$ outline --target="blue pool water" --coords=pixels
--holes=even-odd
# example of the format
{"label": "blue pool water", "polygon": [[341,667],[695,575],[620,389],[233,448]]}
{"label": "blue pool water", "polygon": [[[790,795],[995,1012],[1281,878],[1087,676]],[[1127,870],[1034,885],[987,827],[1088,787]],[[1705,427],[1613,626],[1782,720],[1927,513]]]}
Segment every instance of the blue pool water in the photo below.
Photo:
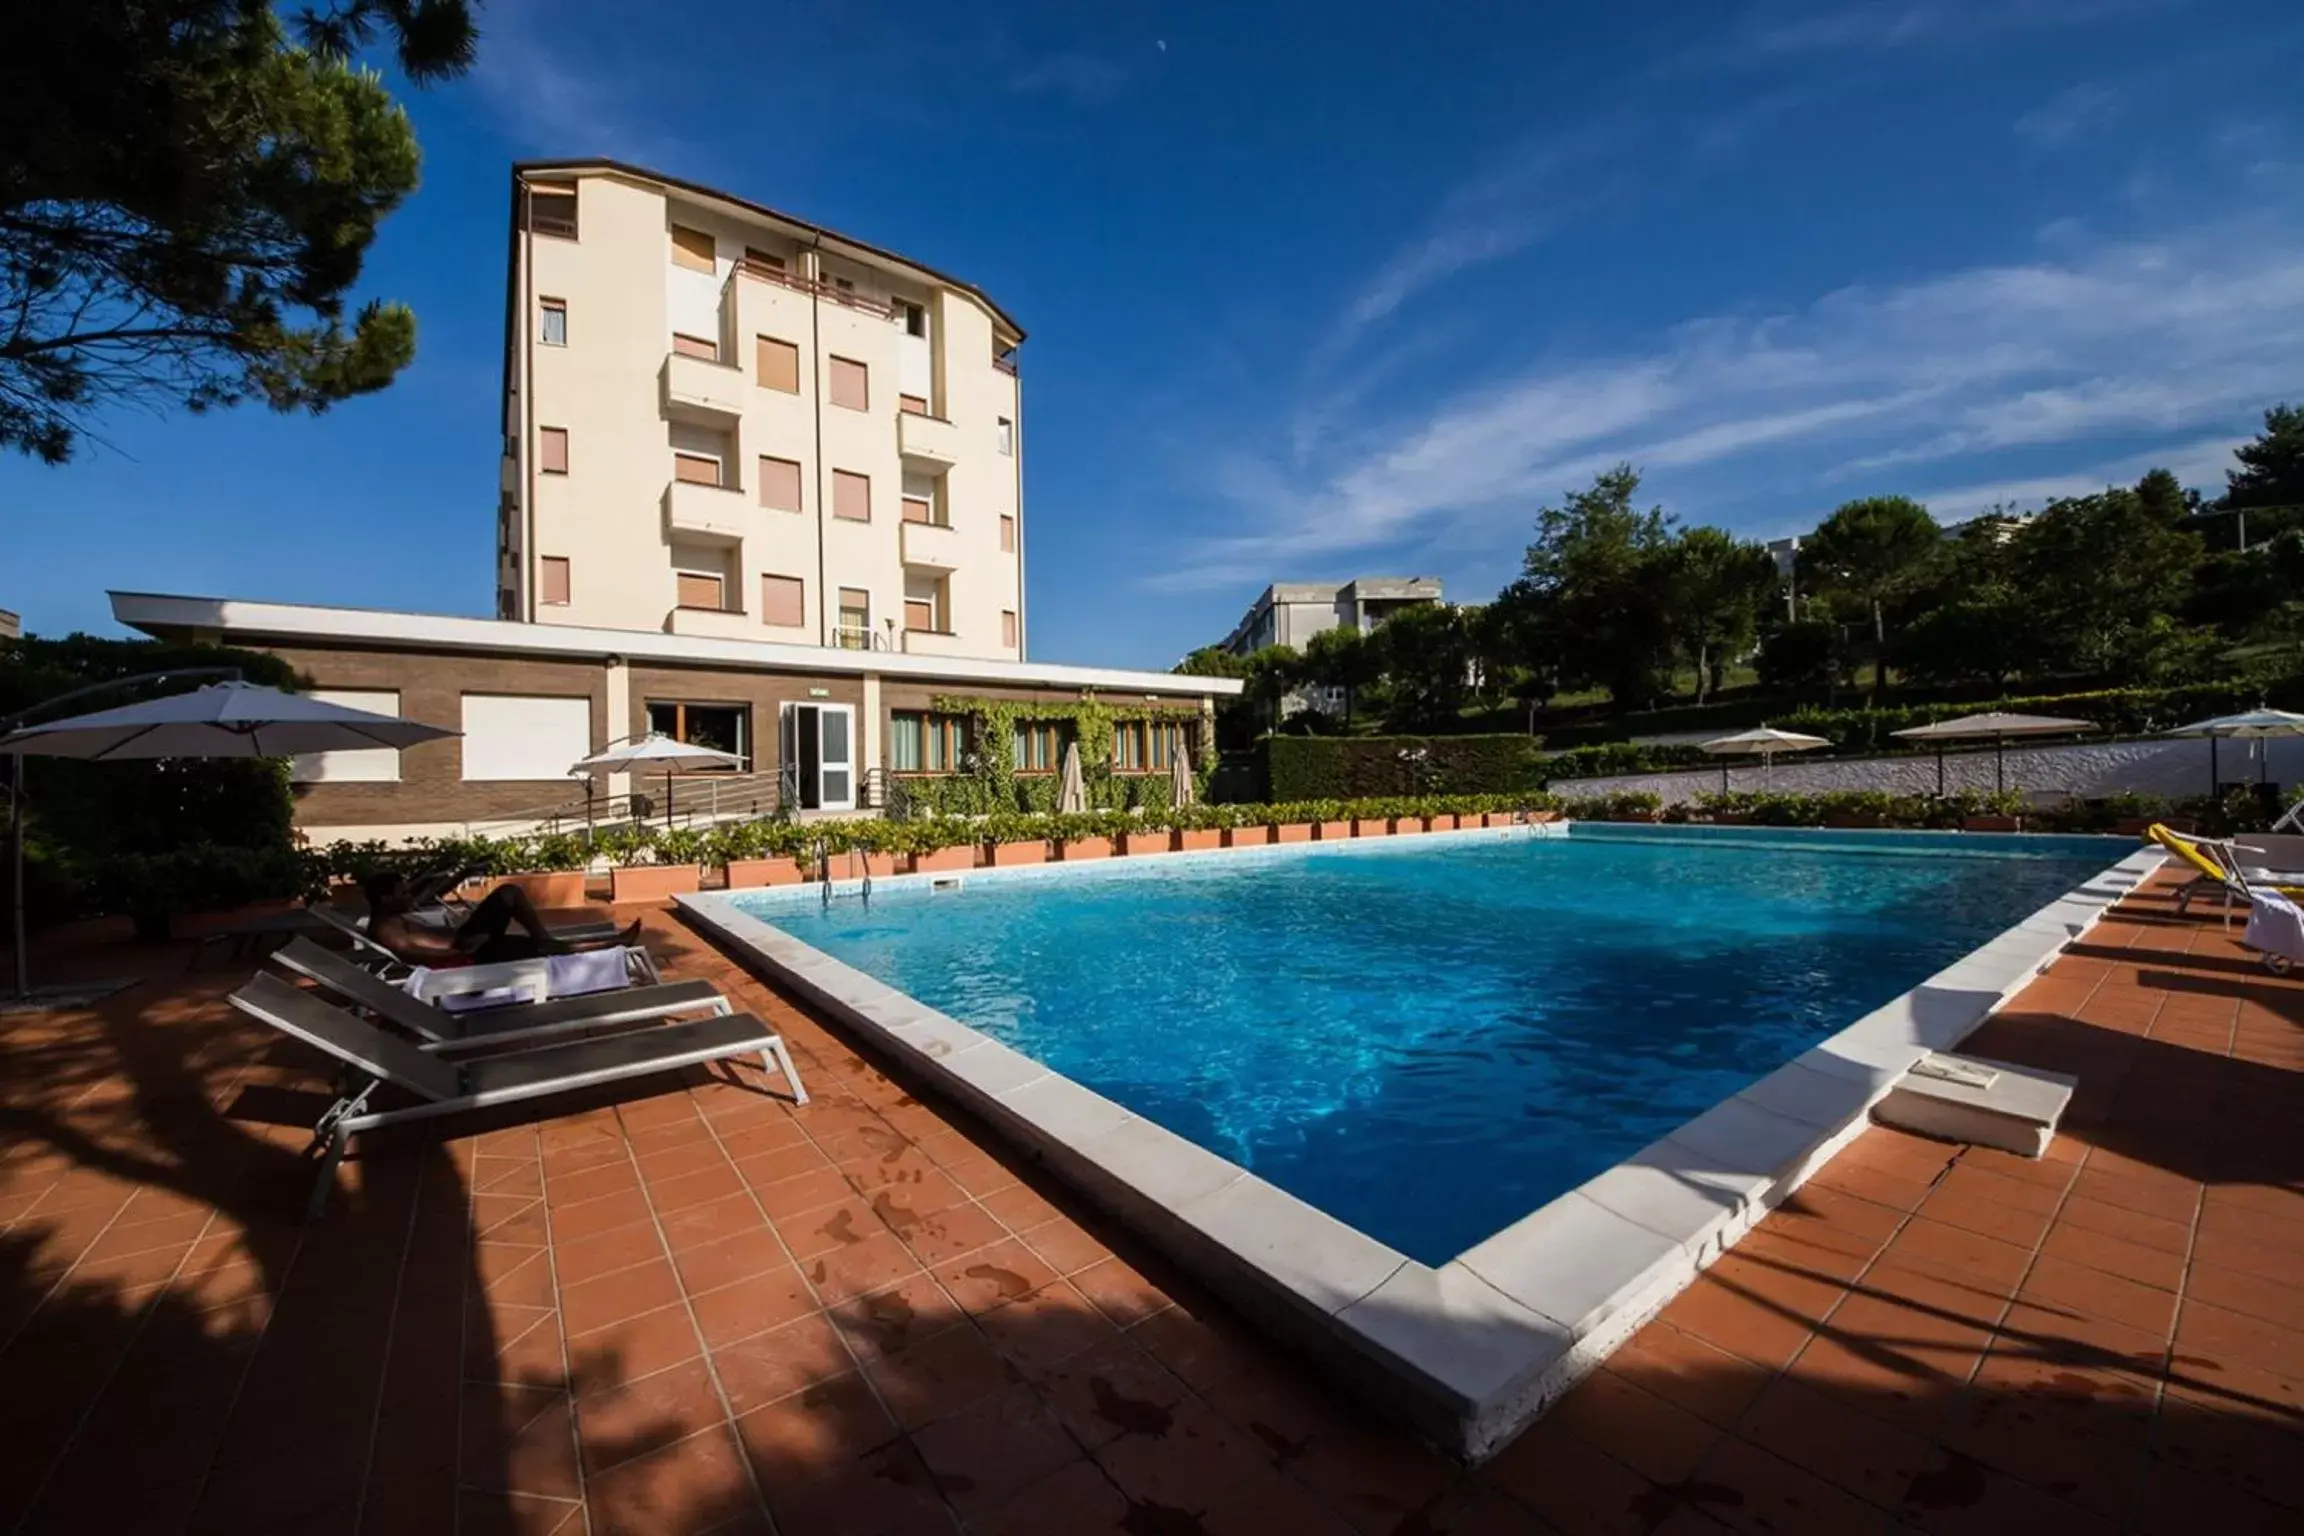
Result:
{"label": "blue pool water", "polygon": [[1581,829],[1572,838],[1407,840],[1234,857],[1113,861],[1043,878],[970,881],[961,893],[794,904],[787,895],[736,898],[756,915],[1222,1155],[1413,1257],[1435,1266],[1639,1149],[1959,957],[2113,862],[2121,851],[2097,840],[1876,835],[1800,840]]}

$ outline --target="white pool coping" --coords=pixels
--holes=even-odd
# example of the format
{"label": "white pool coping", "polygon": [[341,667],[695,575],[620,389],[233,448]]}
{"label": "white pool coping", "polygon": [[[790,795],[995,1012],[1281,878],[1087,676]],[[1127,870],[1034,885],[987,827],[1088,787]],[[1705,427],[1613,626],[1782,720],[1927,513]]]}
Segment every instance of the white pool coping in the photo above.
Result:
{"label": "white pool coping", "polygon": [[[738,908],[721,892],[674,898],[692,922],[760,973],[912,1067],[1368,1399],[1454,1454],[1475,1462],[1493,1452],[1600,1361],[1867,1126],[1870,1107],[1924,1054],[1952,1049],[2161,863],[2164,854],[2149,847],[2131,853],[1936,974],[1625,1160],[1435,1268],[1417,1262],[1238,1166]],[[1471,840],[1566,835],[1558,824],[1156,855],[1163,863],[1444,846]],[[1141,858],[888,878],[873,887],[892,895],[941,881],[996,882],[1143,864]],[[814,887],[777,888],[776,903],[819,899]]]}

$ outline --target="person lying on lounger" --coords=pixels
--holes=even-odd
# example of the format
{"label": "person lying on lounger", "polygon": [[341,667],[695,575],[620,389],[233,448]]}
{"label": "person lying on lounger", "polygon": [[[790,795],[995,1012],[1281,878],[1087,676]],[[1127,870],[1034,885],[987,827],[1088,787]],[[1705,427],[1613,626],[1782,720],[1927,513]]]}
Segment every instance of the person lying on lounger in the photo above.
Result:
{"label": "person lying on lounger", "polygon": [[430,965],[497,962],[636,945],[639,941],[640,919],[610,937],[571,942],[554,935],[524,891],[513,884],[497,886],[452,933],[410,921],[411,900],[402,876],[384,872],[363,883],[369,906],[368,936],[411,964]]}

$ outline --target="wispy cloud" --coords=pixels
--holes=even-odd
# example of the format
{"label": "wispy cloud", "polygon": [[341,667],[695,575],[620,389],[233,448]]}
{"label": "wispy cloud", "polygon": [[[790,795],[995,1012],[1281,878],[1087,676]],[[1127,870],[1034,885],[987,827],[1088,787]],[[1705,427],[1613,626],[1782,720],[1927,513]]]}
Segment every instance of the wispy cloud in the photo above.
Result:
{"label": "wispy cloud", "polygon": [[[1681,325],[1641,352],[1545,364],[1471,387],[1432,406],[1332,432],[1324,474],[1306,481],[1280,456],[1238,458],[1226,467],[1225,484],[1252,522],[1245,531],[1203,541],[1157,584],[1184,591],[1268,577],[1275,570],[1325,566],[1351,553],[1418,548],[1445,528],[1450,538],[1517,536],[1533,506],[1622,458],[1651,469],[1734,478],[1760,467],[1833,500],[1859,479],[1901,490],[1911,466],[2020,447],[2082,453],[2118,433],[2225,433],[2293,380],[2293,360],[2304,343],[2304,254],[2291,223],[2204,227],[2166,240],[2074,248],[2053,259],[1961,269],[1901,285],[1849,287],[1777,315],[1704,318]],[[2046,495],[2099,483],[2090,470],[1945,491],[1971,504],[1978,495]]]}
{"label": "wispy cloud", "polygon": [[1066,51],[1049,55],[1016,72],[1009,80],[1009,89],[1019,95],[1047,95],[1081,106],[1098,105],[1116,98],[1129,82],[1129,72],[1121,65],[1100,55],[1075,51]]}
{"label": "wispy cloud", "polygon": [[2108,126],[2119,115],[2124,103],[2123,93],[2110,86],[2094,82],[2081,82],[2058,93],[2049,100],[2017,117],[2011,129],[2020,142],[2035,152],[2052,151]]}
{"label": "wispy cloud", "polygon": [[663,118],[634,98],[629,77],[609,68],[596,68],[565,46],[563,30],[546,24],[557,17],[538,0],[497,0],[487,8],[485,40],[471,76],[472,84],[511,138],[533,153],[551,156],[599,155],[697,174],[695,147],[661,128]]}
{"label": "wispy cloud", "polygon": [[2233,450],[2250,439],[2230,436],[2210,436],[2096,463],[2079,470],[2010,478],[1921,490],[1918,496],[1940,520],[1960,519],[1996,507],[2030,509],[2053,499],[2089,494],[2113,486],[2132,484],[2151,468],[2167,468],[2184,484],[2220,491],[2224,472],[2234,465]]}
{"label": "wispy cloud", "polygon": [[1875,52],[1932,44],[1954,45],[2015,31],[2040,30],[2107,21],[2121,14],[2159,9],[2180,0],[1905,0],[1905,4],[1887,0],[1764,0],[1747,8],[1714,58],[1724,62],[1763,62],[1828,53]]}

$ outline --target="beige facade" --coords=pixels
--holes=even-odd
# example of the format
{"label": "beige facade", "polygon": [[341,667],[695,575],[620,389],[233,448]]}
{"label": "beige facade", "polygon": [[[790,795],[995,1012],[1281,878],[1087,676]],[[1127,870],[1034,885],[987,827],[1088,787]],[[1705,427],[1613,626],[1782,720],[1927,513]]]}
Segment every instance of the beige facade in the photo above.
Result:
{"label": "beige facade", "polygon": [[499,617],[533,623],[1014,662],[1026,654],[1020,394],[1013,356],[1023,332],[979,291],[896,256],[723,194],[603,161],[515,168],[498,577]]}

